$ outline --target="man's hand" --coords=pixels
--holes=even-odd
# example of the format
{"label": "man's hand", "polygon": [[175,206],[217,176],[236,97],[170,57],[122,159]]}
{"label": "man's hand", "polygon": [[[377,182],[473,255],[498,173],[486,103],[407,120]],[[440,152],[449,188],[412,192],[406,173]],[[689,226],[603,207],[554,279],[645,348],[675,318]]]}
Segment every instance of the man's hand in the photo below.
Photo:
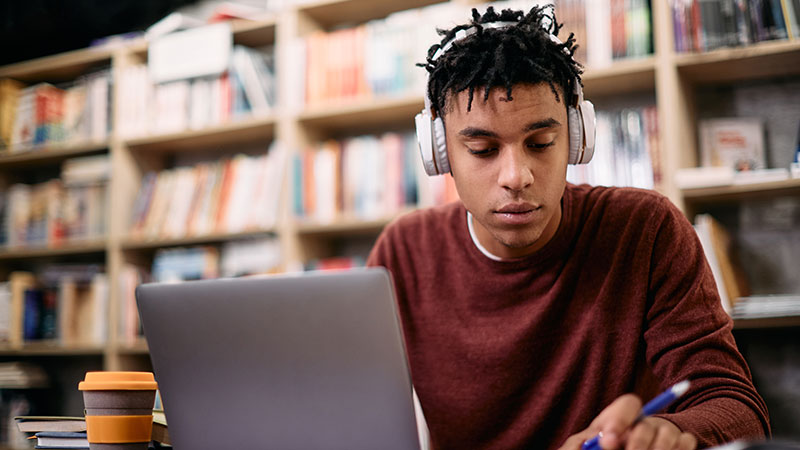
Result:
{"label": "man's hand", "polygon": [[600,446],[604,449],[649,450],[694,450],[697,445],[696,438],[690,434],[681,432],[679,428],[670,421],[655,417],[648,417],[634,424],[642,409],[642,404],[639,398],[631,394],[620,397],[601,412],[588,428],[568,438],[559,450],[580,450],[583,443],[601,432]]}

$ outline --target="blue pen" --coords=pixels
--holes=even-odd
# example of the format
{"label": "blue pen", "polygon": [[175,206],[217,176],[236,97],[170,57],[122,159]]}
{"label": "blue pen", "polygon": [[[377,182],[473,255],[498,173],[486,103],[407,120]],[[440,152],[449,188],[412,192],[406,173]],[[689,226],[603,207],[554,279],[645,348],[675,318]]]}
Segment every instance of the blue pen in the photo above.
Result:
{"label": "blue pen", "polygon": [[[663,410],[688,390],[690,384],[688,380],[684,380],[674,385],[670,388],[650,401],[642,408],[642,412],[635,422],[637,422],[647,416],[655,414]],[[582,450],[600,450],[599,441],[602,435],[599,434],[589,440],[585,441],[582,446]]]}

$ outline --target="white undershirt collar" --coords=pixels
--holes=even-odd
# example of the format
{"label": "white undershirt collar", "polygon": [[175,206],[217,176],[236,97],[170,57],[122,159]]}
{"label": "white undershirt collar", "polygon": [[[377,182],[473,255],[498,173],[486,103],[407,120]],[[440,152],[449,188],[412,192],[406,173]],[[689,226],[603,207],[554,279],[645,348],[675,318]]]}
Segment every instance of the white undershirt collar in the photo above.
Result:
{"label": "white undershirt collar", "polygon": [[469,211],[467,211],[467,223],[470,236],[475,246],[487,257],[493,260],[498,261],[504,261],[504,259],[493,254],[486,250],[479,241],[475,233],[473,225],[473,217]]}

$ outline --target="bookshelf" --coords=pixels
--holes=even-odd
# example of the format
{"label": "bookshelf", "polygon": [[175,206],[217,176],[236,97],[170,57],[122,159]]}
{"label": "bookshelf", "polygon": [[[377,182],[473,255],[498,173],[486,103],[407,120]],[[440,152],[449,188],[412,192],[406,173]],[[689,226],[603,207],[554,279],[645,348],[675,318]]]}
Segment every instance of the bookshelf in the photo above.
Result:
{"label": "bookshelf", "polygon": [[[318,142],[386,131],[411,131],[414,116],[423,106],[422,92],[403,92],[385,96],[371,95],[306,107],[287,98],[306,75],[293,61],[296,41],[320,30],[334,30],[385,17],[392,12],[447,2],[440,0],[412,0],[400,3],[389,0],[316,0],[250,21],[232,21],[234,43],[254,48],[274,45],[278,103],[269,114],[244,117],[199,129],[127,137],[119,134],[121,118],[112,106],[110,140],[56,146],[0,156],[0,189],[6,186],[16,170],[52,166],[72,157],[108,153],[111,159],[110,202],[106,238],[97,241],[65,244],[58,247],[0,249],[0,276],[40,260],[89,260],[104,263],[110,282],[109,343],[101,347],[60,348],[56,345],[27,345],[19,349],[0,348],[0,355],[23,357],[93,355],[101,357],[104,369],[113,370],[148,367],[147,344],[141,339],[132,344],[118,338],[122,299],[117,281],[127,265],[147,267],[158,249],[199,245],[217,245],[249,238],[273,236],[279,241],[284,267],[296,267],[313,259],[336,255],[340,240],[370,240],[396,216],[364,221],[346,216],[324,224],[296,219],[292,213],[290,179],[284,177],[277,223],[268,229],[227,233],[219,232],[169,239],[144,239],[131,237],[128,215],[136,200],[145,172],[173,167],[174,160],[201,152],[229,156],[240,147],[266,147],[280,141],[293,154]],[[714,188],[679,190],[671,180],[676,169],[697,166],[697,134],[695,124],[698,108],[694,91],[703,85],[800,76],[800,41],[768,41],[741,48],[720,49],[700,54],[681,54],[674,51],[672,15],[667,2],[652,2],[654,55],[646,57],[617,60],[604,67],[587,67],[584,78],[587,99],[601,99],[643,94],[657,98],[661,167],[665,177],[660,190],[688,214],[719,202],[737,202],[752,196],[800,195],[800,180]],[[141,40],[111,48],[85,49],[0,67],[0,78],[12,78],[27,83],[71,80],[103,67],[111,67],[113,81],[112,103],[121,96],[119,82],[125,69],[148,60],[148,44]],[[800,327],[796,317],[764,320],[736,320],[735,328]],[[449,0],[466,10],[476,0]]]}

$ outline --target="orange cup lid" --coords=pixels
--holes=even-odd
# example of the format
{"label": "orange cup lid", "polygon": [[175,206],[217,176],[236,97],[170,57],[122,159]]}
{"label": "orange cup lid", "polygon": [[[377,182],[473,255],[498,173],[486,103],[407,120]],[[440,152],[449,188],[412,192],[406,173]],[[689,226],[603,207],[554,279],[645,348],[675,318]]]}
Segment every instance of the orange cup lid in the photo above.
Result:
{"label": "orange cup lid", "polygon": [[78,387],[80,391],[103,390],[154,390],[158,388],[152,372],[111,371],[98,371],[96,372],[87,372],[84,381],[80,382]]}

